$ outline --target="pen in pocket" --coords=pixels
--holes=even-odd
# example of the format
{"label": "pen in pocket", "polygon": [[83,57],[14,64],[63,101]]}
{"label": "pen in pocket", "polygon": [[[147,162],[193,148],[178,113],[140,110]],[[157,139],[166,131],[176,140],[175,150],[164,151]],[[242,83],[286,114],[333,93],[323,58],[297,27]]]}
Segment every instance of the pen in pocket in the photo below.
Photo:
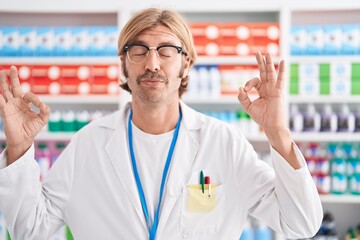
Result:
{"label": "pen in pocket", "polygon": [[200,182],[202,190],[202,193],[204,193],[204,175],[202,170],[200,173]]}
{"label": "pen in pocket", "polygon": [[211,193],[211,187],[210,178],[211,177],[207,176],[205,178],[205,184],[209,185],[208,186],[208,196],[210,199]]}

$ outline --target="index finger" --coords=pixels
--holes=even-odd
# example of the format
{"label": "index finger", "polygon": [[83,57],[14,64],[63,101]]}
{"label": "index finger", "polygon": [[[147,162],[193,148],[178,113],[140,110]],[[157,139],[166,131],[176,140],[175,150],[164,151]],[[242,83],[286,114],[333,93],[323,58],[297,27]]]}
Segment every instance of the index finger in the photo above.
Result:
{"label": "index finger", "polygon": [[256,59],[257,61],[260,74],[260,78],[262,81],[266,81],[267,80],[266,71],[266,67],[264,58],[261,53],[260,51],[256,53]]}
{"label": "index finger", "polygon": [[22,89],[20,83],[18,76],[18,72],[16,67],[15,66],[11,66],[10,68],[10,72],[11,86],[12,92],[14,97],[22,97],[23,95]]}
{"label": "index finger", "polygon": [[2,96],[4,97],[5,101],[9,101],[8,100],[13,98],[12,94],[9,87],[8,80],[8,70],[1,70],[0,73],[0,83],[2,91]]}

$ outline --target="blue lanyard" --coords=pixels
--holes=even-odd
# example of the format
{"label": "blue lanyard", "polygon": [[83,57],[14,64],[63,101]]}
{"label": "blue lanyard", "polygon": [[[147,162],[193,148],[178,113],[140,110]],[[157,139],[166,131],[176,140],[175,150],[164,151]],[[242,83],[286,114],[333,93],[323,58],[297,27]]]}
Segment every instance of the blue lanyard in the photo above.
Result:
{"label": "blue lanyard", "polygon": [[132,164],[135,179],[143,211],[149,230],[149,240],[154,240],[155,238],[158,225],[160,207],[165,183],[169,167],[172,157],[177,139],[180,126],[181,118],[182,120],[182,114],[179,110],[179,117],[174,134],[167,157],[163,173],[160,189],[160,193],[159,200],[157,208],[155,212],[154,221],[152,227],[150,226],[150,222],[147,205],[146,206],[146,201],[141,182],[137,169],[136,161],[133,146],[132,127],[131,123],[132,115],[132,111],[131,109],[128,121],[128,135],[129,147]]}

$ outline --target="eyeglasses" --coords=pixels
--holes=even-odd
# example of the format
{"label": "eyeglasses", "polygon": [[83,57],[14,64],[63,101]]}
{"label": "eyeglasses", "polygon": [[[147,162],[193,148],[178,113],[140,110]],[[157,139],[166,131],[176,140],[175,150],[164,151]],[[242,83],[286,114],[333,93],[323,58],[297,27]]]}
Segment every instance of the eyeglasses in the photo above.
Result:
{"label": "eyeglasses", "polygon": [[150,49],[151,50],[156,50],[158,59],[163,63],[168,63],[174,61],[175,58],[176,60],[177,55],[181,53],[182,54],[186,56],[188,56],[187,55],[186,51],[185,53],[182,47],[171,45],[166,45],[155,47],[149,47],[145,45],[141,44],[127,44],[129,45],[125,45],[124,50],[127,54],[128,59],[133,63],[137,64],[143,62],[148,58]]}

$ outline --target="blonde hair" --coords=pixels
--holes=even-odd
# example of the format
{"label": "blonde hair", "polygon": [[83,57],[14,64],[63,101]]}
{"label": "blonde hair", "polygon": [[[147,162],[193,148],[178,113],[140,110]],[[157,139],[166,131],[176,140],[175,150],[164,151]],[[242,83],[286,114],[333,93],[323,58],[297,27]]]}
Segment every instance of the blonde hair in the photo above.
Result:
{"label": "blonde hair", "polygon": [[[127,23],[122,30],[119,37],[118,44],[118,56],[125,54],[124,49],[125,45],[131,43],[131,41],[144,31],[153,28],[157,26],[162,25],[168,28],[177,36],[181,43],[183,48],[187,55],[190,59],[190,68],[195,63],[197,56],[191,32],[184,18],[178,13],[174,11],[170,10],[163,10],[156,8],[148,8],[134,15]],[[179,96],[181,96],[186,89],[189,76],[182,79],[179,91]],[[120,85],[120,86],[127,91],[131,92],[126,82]],[[123,68],[124,70],[124,63]]]}

